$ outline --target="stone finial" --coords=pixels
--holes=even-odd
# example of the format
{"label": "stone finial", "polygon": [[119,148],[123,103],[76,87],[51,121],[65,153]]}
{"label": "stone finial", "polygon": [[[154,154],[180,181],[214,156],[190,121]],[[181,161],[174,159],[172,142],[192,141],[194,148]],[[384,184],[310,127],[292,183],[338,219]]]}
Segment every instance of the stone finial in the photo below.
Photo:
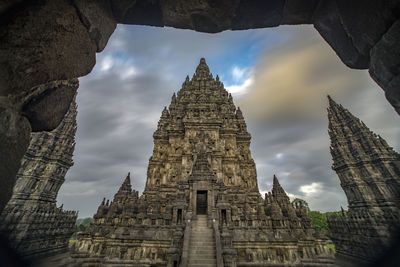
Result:
{"label": "stone finial", "polygon": [[278,179],[274,173],[273,178],[273,189],[279,190],[283,190],[278,180]]}
{"label": "stone finial", "polygon": [[239,119],[244,119],[241,109],[238,107],[236,111],[236,117]]}
{"label": "stone finial", "polygon": [[199,65],[197,67],[195,72],[195,76],[198,78],[204,78],[211,77],[209,68],[204,58],[201,58],[200,61]]}
{"label": "stone finial", "polygon": [[165,118],[170,116],[168,115],[170,115],[168,110],[166,106],[165,106],[162,112],[162,116],[160,117]]}

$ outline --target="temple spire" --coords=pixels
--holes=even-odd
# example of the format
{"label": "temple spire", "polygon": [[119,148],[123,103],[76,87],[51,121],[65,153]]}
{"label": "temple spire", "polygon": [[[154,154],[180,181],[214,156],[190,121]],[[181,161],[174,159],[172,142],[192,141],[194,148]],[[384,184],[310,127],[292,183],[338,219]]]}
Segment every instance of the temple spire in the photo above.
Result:
{"label": "temple spire", "polygon": [[[400,160],[400,155],[389,146],[384,139],[374,133],[362,122],[341,105],[337,104],[332,98],[328,96],[329,104],[328,110],[329,126],[329,134],[331,141],[331,153],[333,161],[332,168],[337,172],[343,188],[347,195],[350,208],[366,206],[375,206],[386,201],[388,206],[397,201],[398,197],[396,192],[400,192],[400,184],[399,180],[400,172],[396,166]],[[362,193],[366,191],[371,192],[366,199]]]}
{"label": "temple spire", "polygon": [[273,187],[272,191],[274,195],[274,191],[276,193],[283,193],[281,192],[285,193],[285,192],[281,186],[278,180],[278,179],[274,173],[273,180]]}
{"label": "temple spire", "polygon": [[208,66],[204,58],[201,58],[200,61],[199,65],[197,67],[195,72],[194,79],[213,79]]}
{"label": "temple spire", "polygon": [[333,167],[336,168],[345,161],[340,159],[346,155],[346,163],[359,161],[362,159],[371,158],[379,155],[383,156],[392,157],[398,155],[387,143],[383,138],[374,133],[360,120],[352,114],[340,104],[338,104],[328,95],[329,104],[328,111],[329,127],[329,134],[331,141],[331,150],[334,163]]}
{"label": "temple spire", "polygon": [[130,186],[131,186],[130,173],[129,171],[128,174],[125,179],[123,183],[123,185]]}
{"label": "temple spire", "polygon": [[125,200],[127,195],[131,194],[132,190],[130,176],[130,172],[129,172],[121,186],[118,191],[115,195],[114,197],[114,201],[116,201],[116,202]]}
{"label": "temple spire", "polygon": [[285,191],[280,184],[276,175],[274,175],[273,180],[273,187],[271,191],[272,195],[275,200],[276,201],[282,205],[290,203],[289,197],[287,195]]}

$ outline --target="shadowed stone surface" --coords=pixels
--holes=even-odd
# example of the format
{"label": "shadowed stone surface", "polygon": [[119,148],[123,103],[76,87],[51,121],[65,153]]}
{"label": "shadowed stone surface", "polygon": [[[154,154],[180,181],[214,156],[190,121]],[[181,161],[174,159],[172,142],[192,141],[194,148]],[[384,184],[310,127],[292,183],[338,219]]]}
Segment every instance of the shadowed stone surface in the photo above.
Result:
{"label": "shadowed stone surface", "polygon": [[[305,208],[301,205],[293,206],[275,176],[272,190],[263,199],[258,191],[256,168],[250,152],[250,138],[242,112],[234,105],[232,97],[225,89],[218,76],[214,79],[204,59],[201,60],[192,79],[187,78],[178,93],[173,95],[169,107],[164,108],[154,135],[154,149],[148,165],[146,186],[142,196],[138,196],[138,191],[132,190],[129,173],[111,203],[104,199],[98,209],[93,222],[85,232],[78,233],[79,242],[73,257],[78,265],[121,266],[170,266],[200,264],[215,264],[218,259],[227,266],[246,266],[249,262],[253,265],[272,266],[280,265],[303,266],[331,266],[334,258],[325,248],[327,238],[322,234],[315,231]],[[207,243],[213,251],[207,250],[207,256],[217,256],[212,260],[200,259],[193,254],[197,249],[195,245],[203,246]]]}
{"label": "shadowed stone surface", "polygon": [[281,23],[282,24],[294,25],[297,24],[308,24],[312,21],[312,17],[317,6],[320,0],[310,0],[306,1],[300,0],[286,0],[283,12],[283,17]]}
{"label": "shadowed stone surface", "polygon": [[[338,255],[352,260],[373,262],[385,253],[390,246],[399,229],[400,219],[400,155],[389,146],[384,139],[370,131],[365,124],[355,117],[347,110],[329,98],[330,105],[328,109],[329,125],[329,133],[331,140],[331,152],[333,160],[332,168],[337,172],[343,189],[347,197],[349,205],[348,213],[343,211],[341,216],[328,216],[329,231]],[[366,262],[359,266],[367,266]]]}
{"label": "shadowed stone surface", "polygon": [[1,181],[0,200],[0,212],[1,212],[12,195],[12,191],[15,183],[15,178],[21,163],[21,160],[29,144],[30,126],[28,120],[24,117],[20,116],[17,111],[12,108],[9,103],[0,102],[0,177]]}
{"label": "shadowed stone surface", "polygon": [[225,0],[221,1],[205,0],[198,1],[198,0],[183,1],[177,0],[169,0],[167,1],[162,1],[163,22],[167,26],[188,29],[194,29],[198,31],[215,33],[230,28],[235,10],[240,0]]}
{"label": "shadowed stone surface", "polygon": [[69,80],[51,82],[32,89],[36,92],[41,92],[40,94],[30,98],[30,101],[24,105],[23,112],[27,117],[31,125],[33,132],[42,131],[50,131],[58,126],[65,115],[71,104],[70,104],[76,93],[79,86],[78,78]]}
{"label": "shadowed stone surface", "polygon": [[257,28],[272,27],[280,25],[283,16],[284,0],[271,0],[267,1],[259,0],[253,1],[241,1],[237,8],[235,12],[235,16],[232,22],[232,29],[236,30],[253,28]]}
{"label": "shadowed stone surface", "polygon": [[105,0],[88,0],[82,1],[78,0],[74,0],[74,4],[77,8],[78,14],[83,23],[87,29],[90,37],[92,41],[94,41],[97,47],[97,52],[101,52],[105,47],[111,35],[114,31],[116,27],[116,22],[111,11],[110,5],[109,1]]}
{"label": "shadowed stone surface", "polygon": [[400,20],[397,20],[387,32],[383,36],[371,51],[371,64],[369,72],[371,76],[385,91],[386,97],[400,115],[400,88],[399,84],[400,74],[400,65],[397,59],[400,58]]}
{"label": "shadowed stone surface", "polygon": [[[368,56],[371,49],[396,20],[400,13],[400,2],[396,0],[375,1],[373,0],[354,0],[350,1],[346,0],[336,0],[338,8],[338,11],[341,21],[346,32],[350,37],[353,44],[362,55]],[[363,14],[361,16],[356,14],[362,9]]]}
{"label": "shadowed stone surface", "polygon": [[0,95],[19,94],[33,87],[50,81],[70,79],[88,74],[95,64],[95,58],[96,46],[92,41],[86,28],[81,22],[74,6],[67,0],[46,1],[30,2],[17,10],[15,14],[8,14],[1,17],[0,38]]}
{"label": "shadowed stone surface", "polygon": [[350,36],[346,31],[340,16],[336,0],[327,0],[322,2],[321,0],[315,12],[313,18],[313,22],[314,26],[321,35],[334,50],[343,62],[345,64],[350,68],[363,69],[368,68],[369,58],[369,54],[362,54],[354,45]]}

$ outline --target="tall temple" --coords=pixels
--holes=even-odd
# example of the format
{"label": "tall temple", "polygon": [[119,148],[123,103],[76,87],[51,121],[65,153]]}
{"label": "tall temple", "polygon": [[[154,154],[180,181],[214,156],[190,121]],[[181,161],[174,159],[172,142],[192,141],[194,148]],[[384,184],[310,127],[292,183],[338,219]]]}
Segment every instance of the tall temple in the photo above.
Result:
{"label": "tall temple", "polygon": [[294,206],[274,175],[272,191],[262,198],[258,190],[256,168],[250,152],[250,137],[241,110],[235,107],[232,97],[225,89],[218,76],[214,79],[204,59],[201,59],[192,80],[187,77],[178,93],[173,95],[169,108],[165,107],[154,135],[154,149],[149,161],[145,190],[141,196],[131,186],[130,173],[126,178],[112,201],[104,199],[97,210],[92,223],[84,232],[77,233],[79,241],[72,256],[79,266],[231,266],[331,266],[334,257],[325,247],[327,239],[323,234],[315,231],[303,205]]}
{"label": "tall temple", "polygon": [[339,216],[328,217],[328,223],[330,235],[334,243],[338,255],[351,260],[360,261],[372,261],[377,258],[389,247],[393,237],[397,236],[400,223],[400,155],[391,148],[383,138],[370,131],[366,125],[347,110],[329,97],[328,115],[329,121],[329,133],[331,141],[331,152],[333,160],[332,168],[336,171],[348,200],[348,211]]}
{"label": "tall temple", "polygon": [[68,240],[75,230],[75,224],[77,217],[77,211],[66,211],[61,207],[56,207],[56,198],[59,190],[65,179],[66,172],[73,164],[72,157],[75,144],[76,120],[77,110],[75,101],[73,101],[66,115],[58,127],[50,132],[44,132],[32,133],[29,147],[22,161],[14,188],[12,197],[1,214],[0,221],[0,229],[9,239],[12,246],[24,257],[43,257],[68,250]]}

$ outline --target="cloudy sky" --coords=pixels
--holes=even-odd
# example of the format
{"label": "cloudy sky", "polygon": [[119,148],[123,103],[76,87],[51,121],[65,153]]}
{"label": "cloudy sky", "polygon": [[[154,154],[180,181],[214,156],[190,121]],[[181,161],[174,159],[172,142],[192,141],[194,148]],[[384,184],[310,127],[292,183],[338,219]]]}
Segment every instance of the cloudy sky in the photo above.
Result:
{"label": "cloudy sky", "polygon": [[153,149],[152,135],[155,129],[163,107],[169,105],[172,94],[180,89],[186,75],[192,76],[201,57],[205,57],[212,73],[219,75],[227,90],[233,94],[235,104],[241,107],[252,136],[251,152],[256,163],[260,191],[265,192],[271,190],[273,173],[277,175],[283,187],[291,197],[300,197],[307,200],[312,210],[331,211],[347,207],[347,202],[336,175],[331,169],[331,160],[327,130],[327,93],[364,121],[373,131],[382,135],[398,152],[400,147],[400,136],[399,117],[385,99],[383,92],[371,79],[366,71],[348,69],[311,26],[282,26],[277,28],[207,34],[178,29],[119,25],[104,51],[97,55],[97,63],[91,74],[81,78],[78,99],[78,127],[74,159],[75,165],[67,172],[66,180],[59,193],[58,204],[64,203],[66,209],[79,210],[79,217],[88,217],[94,214],[103,197],[112,198],[129,170],[133,176],[133,187],[142,192],[144,188],[148,161]]}

